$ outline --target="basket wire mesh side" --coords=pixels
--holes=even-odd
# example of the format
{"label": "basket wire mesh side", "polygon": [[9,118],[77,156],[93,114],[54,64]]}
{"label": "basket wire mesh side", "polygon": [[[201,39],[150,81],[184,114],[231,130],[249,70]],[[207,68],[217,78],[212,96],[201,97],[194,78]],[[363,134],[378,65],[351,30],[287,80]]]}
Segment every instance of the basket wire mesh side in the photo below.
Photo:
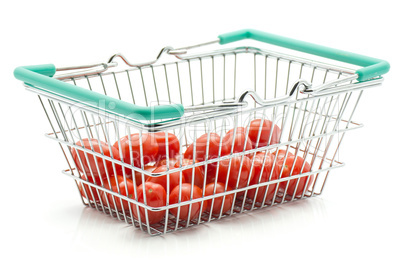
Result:
{"label": "basket wire mesh side", "polygon": [[[186,112],[184,118],[143,123],[130,122],[106,113],[94,112],[74,103],[44,93],[37,95],[49,121],[51,130],[46,136],[58,142],[69,167],[62,172],[75,180],[83,204],[134,226],[153,235],[163,234],[236,214],[289,202],[322,194],[330,170],[343,166],[339,159],[339,149],[345,133],[363,126],[353,120],[353,116],[366,86],[355,86],[351,81],[349,89],[314,95],[304,95],[297,92],[294,99],[271,106],[261,106],[251,98],[247,98],[248,107],[231,110],[213,110]],[[247,47],[213,52],[166,63],[78,77],[63,78],[63,81],[139,105],[150,106],[171,103],[180,103],[186,106],[200,106],[234,100],[245,90],[253,90],[265,100],[288,95],[293,82],[302,78],[316,85],[355,74],[354,70]],[[263,182],[252,184],[252,171],[248,172],[247,186],[229,189],[226,181],[224,192],[206,195],[204,190],[208,178],[216,184],[220,164],[240,157],[241,163],[249,159],[253,168],[258,153],[265,162],[269,153],[273,155],[275,164],[279,159],[279,149],[284,153],[285,160],[292,155],[302,158],[302,169],[309,167],[308,172],[295,172],[297,158],[291,166],[290,177],[273,179]],[[202,167],[204,176],[201,197],[169,204],[170,181],[167,177],[167,204],[156,208],[138,200],[138,190],[134,188],[133,194],[127,195],[132,182],[136,188],[140,182],[144,183],[148,177],[168,176],[177,172],[182,176],[187,169],[193,172]],[[183,156],[187,148],[204,134],[209,142],[214,133],[220,135],[220,150],[225,134],[231,129],[244,128],[244,135],[250,135],[250,122],[257,119],[268,120],[273,122],[267,144],[261,146],[262,122],[258,130],[256,147],[247,150],[245,141],[242,151],[233,152],[235,141],[230,144],[231,152],[201,161],[192,160],[191,164],[183,164]],[[147,170],[144,146],[140,144],[139,155],[140,165],[135,167],[133,157],[129,163],[123,162],[121,149],[116,158],[112,151],[114,143],[121,147],[123,136],[137,135],[141,140],[156,131],[163,133],[168,147],[168,134],[176,134],[180,148],[178,157],[169,157],[169,147],[166,151],[167,172],[153,173]],[[231,202],[230,210],[223,211],[224,202],[218,214],[211,211],[211,205],[219,200]],[[186,206],[190,208],[187,218],[179,218],[179,214],[172,214],[172,209],[184,210]],[[265,192],[263,201],[247,196],[252,190],[256,195],[260,189]],[[157,212],[162,213],[163,217],[159,222],[150,224],[150,216]],[[196,217],[190,218],[191,209],[207,207],[205,211],[199,211]],[[123,184],[110,189],[118,174],[122,179]],[[280,129],[278,141],[272,142],[275,125]],[[82,148],[85,139],[91,139],[89,148]],[[208,176],[210,167],[217,167],[213,176]],[[92,161],[96,166],[80,171]],[[106,149],[95,148],[103,143]],[[290,186],[294,186],[294,192],[289,193]],[[175,159],[177,167],[169,163]],[[82,154],[74,157],[74,151]],[[194,193],[194,177],[191,182]],[[104,174],[106,178],[96,178]],[[302,191],[298,193],[299,185]],[[274,192],[270,194],[273,186]]]}

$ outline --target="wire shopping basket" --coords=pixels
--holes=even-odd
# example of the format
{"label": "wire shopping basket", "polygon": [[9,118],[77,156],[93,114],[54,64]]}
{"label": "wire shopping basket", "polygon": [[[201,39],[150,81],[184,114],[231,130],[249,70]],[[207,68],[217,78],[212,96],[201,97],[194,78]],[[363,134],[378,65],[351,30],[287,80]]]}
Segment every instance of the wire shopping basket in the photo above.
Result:
{"label": "wire shopping basket", "polygon": [[[382,84],[382,75],[388,72],[390,66],[386,61],[253,30],[242,30],[220,35],[216,41],[175,49],[165,46],[154,61],[133,65],[121,54],[113,55],[107,63],[73,67],[58,68],[50,64],[15,68],[14,77],[24,82],[26,89],[37,94],[49,122],[51,132],[45,136],[58,142],[67,163],[67,169],[62,172],[74,179],[83,204],[123,221],[152,235],[158,235],[241,213],[320,195],[331,170],[343,166],[338,157],[338,150],[346,132],[363,126],[352,119],[364,89]],[[214,44],[227,44],[245,39],[252,39],[303,53],[303,58],[250,46],[229,48],[194,54],[188,53],[192,49]],[[168,62],[160,63],[160,56],[170,54]]]}

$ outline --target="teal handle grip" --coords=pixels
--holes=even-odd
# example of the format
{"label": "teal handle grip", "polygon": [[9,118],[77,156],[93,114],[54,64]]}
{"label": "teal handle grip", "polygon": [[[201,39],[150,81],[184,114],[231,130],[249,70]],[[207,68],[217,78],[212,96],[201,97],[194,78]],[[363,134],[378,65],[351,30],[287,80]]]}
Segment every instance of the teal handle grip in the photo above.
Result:
{"label": "teal handle grip", "polygon": [[52,64],[47,64],[43,65],[27,66],[17,67],[14,71],[15,78],[24,82],[29,85],[33,86],[38,89],[48,91],[56,95],[61,96],[82,104],[97,108],[99,110],[114,114],[133,120],[151,120],[177,118],[181,117],[184,113],[184,107],[180,104],[161,105],[149,107],[139,106],[86,89],[52,78],[56,71],[56,67]]}
{"label": "teal handle grip", "polygon": [[245,29],[243,30],[235,31],[217,36],[220,40],[220,44],[225,44],[245,39],[251,39],[303,52],[343,62],[360,66],[364,68],[356,70],[356,74],[358,74],[358,81],[365,81],[371,78],[382,75],[388,72],[390,68],[390,64],[386,61],[358,54],[340,50],[293,39],[252,29]]}

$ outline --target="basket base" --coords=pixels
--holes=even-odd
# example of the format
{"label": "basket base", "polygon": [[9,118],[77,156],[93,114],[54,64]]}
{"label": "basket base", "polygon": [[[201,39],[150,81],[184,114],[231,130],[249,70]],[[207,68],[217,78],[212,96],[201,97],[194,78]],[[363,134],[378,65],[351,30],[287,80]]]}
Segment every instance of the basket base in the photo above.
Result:
{"label": "basket base", "polygon": [[163,218],[159,223],[148,225],[145,223],[140,223],[139,221],[132,217],[129,211],[121,212],[122,211],[117,211],[99,203],[90,202],[88,203],[83,203],[87,206],[109,215],[113,218],[124,221],[128,224],[140,229],[145,232],[146,232],[152,236],[160,235],[181,230],[185,228],[193,227],[197,225],[223,219],[227,217],[251,211],[264,209],[280,205],[286,203],[293,202],[319,195],[318,193],[312,193],[311,191],[307,191],[303,197],[299,196],[292,199],[292,196],[284,196],[278,193],[275,202],[269,201],[262,203],[257,202],[253,203],[253,200],[240,196],[235,200],[233,210],[220,215],[211,213],[207,211],[202,214],[201,217],[194,220],[187,221],[178,219],[172,214],[168,213],[168,219],[166,223],[166,218]]}

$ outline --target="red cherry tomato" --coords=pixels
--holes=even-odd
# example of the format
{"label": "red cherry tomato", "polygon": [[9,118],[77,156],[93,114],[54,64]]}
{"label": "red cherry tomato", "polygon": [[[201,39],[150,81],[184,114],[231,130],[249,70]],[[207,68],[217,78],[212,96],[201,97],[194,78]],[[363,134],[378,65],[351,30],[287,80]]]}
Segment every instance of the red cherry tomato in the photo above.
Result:
{"label": "red cherry tomato", "polygon": [[[231,209],[234,198],[234,194],[229,194],[229,195],[217,197],[214,200],[213,206],[212,203],[212,199],[207,201],[208,203],[208,209],[212,208],[211,210],[213,214],[220,214],[222,207],[222,213],[225,213]],[[215,183],[210,183],[205,186],[205,196],[213,195],[214,193],[214,187],[216,186],[215,194],[221,193],[225,192],[225,184],[223,183],[217,182],[215,186]],[[228,186],[227,191],[233,190],[229,187]],[[223,203],[223,208],[222,206]]]}
{"label": "red cherry tomato", "polygon": [[[284,158],[286,154],[286,150],[279,150],[277,151],[276,151],[272,154],[275,155],[277,156],[277,161],[278,161]],[[294,155],[290,152],[288,152],[288,157],[289,155],[293,156]]]}
{"label": "red cherry tomato", "polygon": [[[166,191],[159,183],[146,182],[137,187],[138,202],[145,204],[145,200],[147,206],[156,207],[161,207],[166,206],[167,198]],[[140,215],[138,213],[136,204],[132,204],[133,214],[135,219],[139,220],[139,215],[142,223],[146,223],[146,213],[147,215],[149,224],[154,224],[159,222],[165,217],[166,211],[163,210],[159,211],[154,211],[148,210],[138,205]],[[145,188],[145,193],[143,192]]]}
{"label": "red cherry tomato", "polygon": [[[237,182],[238,180],[238,188],[242,188],[247,186],[248,179],[250,174],[251,166],[251,160],[247,156],[241,157],[243,156],[236,156],[231,159],[226,159],[219,162],[218,177],[218,181],[225,184],[228,179],[228,186],[235,190]],[[229,175],[227,174],[229,170]]]}
{"label": "red cherry tomato", "polygon": [[251,120],[249,131],[249,135],[248,135],[252,143],[254,149],[255,148],[257,147],[257,141],[260,130],[261,125],[261,131],[258,146],[259,147],[263,147],[268,145],[269,138],[271,133],[272,125],[273,127],[272,137],[270,143],[271,145],[279,143],[281,132],[280,128],[276,125],[273,126],[273,125],[272,121],[265,119],[263,120],[262,127],[261,124],[261,119],[256,119],[252,121]]}
{"label": "red cherry tomato", "polygon": [[[287,177],[305,173],[310,171],[311,167],[309,163],[304,161],[302,157],[298,156],[297,159],[293,154],[289,152],[285,162],[284,154],[279,160],[277,157],[277,163],[281,170],[283,169],[281,179]],[[299,197],[302,196],[305,186],[309,177],[309,182],[308,182],[306,190],[310,187],[313,181],[313,176],[311,175],[310,177],[308,176],[301,177],[299,182],[297,185],[298,178],[288,181],[280,182],[279,187],[279,191],[284,192],[289,181],[288,187],[286,194],[289,196],[293,196],[295,193],[295,197]],[[291,173],[291,169],[296,158],[296,160],[292,174]],[[278,157],[281,155],[279,152]],[[302,170],[303,164],[304,163],[304,166]]]}
{"label": "red cherry tomato", "polygon": [[[89,176],[94,176],[97,182],[100,178],[105,179],[113,174],[114,174],[113,163],[105,159],[105,161],[101,158],[88,153],[86,154],[82,151],[72,148],[71,150],[73,159],[78,169],[81,173],[85,173]],[[108,147],[110,146],[106,143],[95,139],[83,139],[83,148],[91,150],[91,143],[94,152],[102,154],[109,157],[112,157],[117,160],[120,160],[120,158],[118,150],[112,146]],[[75,144],[82,147],[81,141],[79,141]],[[116,165],[116,170],[122,170],[120,166]],[[98,164],[99,173],[97,169]],[[87,155],[88,161],[86,158]]]}
{"label": "red cherry tomato", "polygon": [[169,166],[170,168],[174,168],[175,166],[175,165],[179,159],[179,157],[177,156],[174,157],[169,157],[169,162],[167,160],[166,158],[159,160],[157,160],[156,164],[155,162],[155,167],[164,166],[162,165],[167,165],[169,163]]}
{"label": "red cherry tomato", "polygon": [[[141,142],[140,139],[140,134],[136,133],[131,135],[130,141],[128,136],[126,136],[120,139],[120,144],[124,162],[131,165],[131,158],[135,167],[141,167],[141,160],[142,162],[141,153],[141,145],[142,147],[142,153],[143,161],[144,165],[145,165],[151,162],[155,162],[157,154],[159,149],[158,144],[153,136],[143,132]],[[127,174],[132,174],[132,170],[128,168],[124,168]],[[119,142],[117,141],[114,145],[115,148],[119,148]],[[130,143],[131,141],[131,154],[130,151]]]}
{"label": "red cherry tomato", "polygon": [[[202,197],[202,189],[197,186],[193,186],[193,189],[191,189],[191,184],[187,183],[183,183],[181,186],[181,193],[180,190],[180,186],[176,186],[172,191],[169,197],[169,204],[179,203],[179,194],[181,194],[181,202],[189,201],[191,197],[191,190],[193,191],[192,198],[195,199]],[[198,218],[199,214],[204,212],[208,206],[206,202],[202,203],[202,202],[191,203],[191,212],[189,205],[180,206],[180,212],[178,218],[181,220],[187,220],[188,218],[191,220]],[[170,213],[177,217],[179,207],[169,209]],[[201,207],[202,204],[202,209]]]}
{"label": "red cherry tomato", "polygon": [[[175,187],[181,183],[179,182],[185,183],[183,175],[179,172],[169,173],[169,191],[172,191],[174,187]],[[157,177],[148,177],[145,182],[150,182],[157,183],[163,186],[163,187],[167,192],[167,173],[166,175],[162,175]],[[168,166],[165,165],[158,167],[152,171],[152,173],[156,173],[167,172],[167,167]]]}
{"label": "red cherry tomato", "polygon": [[[182,171],[182,174],[186,183],[192,183],[193,175],[194,177],[194,185],[198,186],[198,187],[202,188],[204,184],[204,171],[202,166],[197,166],[199,167],[190,168]],[[189,159],[182,159],[182,167],[193,165],[193,161]],[[176,169],[180,167],[180,161],[177,161],[175,165]],[[195,161],[196,164],[199,161]]]}
{"label": "red cherry tomato", "polygon": [[[142,173],[141,173],[137,171],[135,171],[135,184],[138,186],[143,183],[142,180]],[[156,167],[152,165],[145,165],[144,168],[145,171],[152,172]],[[148,177],[149,176],[144,174],[144,179],[146,180]]]}
{"label": "red cherry tomato", "polygon": [[[128,179],[126,180],[127,184],[127,190],[126,188],[126,184],[124,180],[124,177],[120,176],[113,176],[109,178],[109,182],[104,182],[105,187],[114,192],[119,193],[124,196],[128,197],[130,199],[134,197],[134,191],[135,187],[133,184],[132,180]],[[128,202],[125,200],[106,192],[102,192],[101,198],[104,205],[108,206],[112,209],[119,211],[125,211],[129,210]],[[116,181],[117,178],[117,183]]]}
{"label": "red cherry tomato", "polygon": [[[276,180],[279,178],[279,174],[280,170],[278,165],[274,162],[275,156],[269,153],[267,154],[264,162],[265,153],[258,153],[255,157],[253,168],[253,177],[251,181],[250,180],[250,185],[267,182],[271,180]],[[253,200],[256,199],[255,202],[263,203],[264,197],[267,190],[267,186],[263,186],[258,189],[257,196],[256,193],[256,189],[250,189],[247,193],[247,197]],[[268,187],[268,191],[265,200],[267,202],[272,200],[276,189],[278,184],[270,184]],[[272,176],[270,175],[272,170]]]}
{"label": "red cherry tomato", "polygon": [[[84,183],[79,183],[78,185],[82,197],[94,202],[99,202],[99,196],[96,188],[88,185]],[[90,175],[88,178],[90,182],[98,185],[101,186],[101,182],[98,180],[96,183],[94,182],[92,177]],[[88,180],[87,179],[84,174],[81,178],[84,180]],[[92,191],[92,195],[91,193]]]}
{"label": "red cherry tomato", "polygon": [[246,137],[246,132],[244,128],[242,127],[238,127],[240,128],[237,128],[235,133],[234,134],[234,129],[230,130],[224,137],[222,140],[222,145],[226,146],[227,147],[223,149],[221,153],[222,156],[230,154],[230,153],[232,149],[232,143],[233,145],[233,153],[237,153],[253,149],[253,146],[251,141],[247,135]]}
{"label": "red cherry tomato", "polygon": [[158,152],[156,155],[156,161],[161,160],[166,158],[166,149],[168,149],[169,158],[171,159],[175,157],[179,154],[180,150],[180,144],[178,139],[175,134],[169,133],[167,134],[168,146],[168,148],[166,148],[166,133],[164,132],[160,132],[152,134],[154,136],[159,148]]}
{"label": "red cherry tomato", "polygon": [[[218,158],[219,154],[220,136],[215,133],[210,133],[208,142],[208,134],[205,134],[199,137],[195,142],[195,148],[194,143],[190,145],[187,149],[184,154],[184,158],[192,160],[194,156],[194,148],[195,150],[195,160],[200,162],[212,159]],[[214,175],[216,168],[217,163],[210,163],[207,167],[207,175]],[[226,145],[222,145],[221,152],[225,153],[228,151],[224,150],[228,147]],[[207,152],[207,146],[208,148],[208,155]]]}

